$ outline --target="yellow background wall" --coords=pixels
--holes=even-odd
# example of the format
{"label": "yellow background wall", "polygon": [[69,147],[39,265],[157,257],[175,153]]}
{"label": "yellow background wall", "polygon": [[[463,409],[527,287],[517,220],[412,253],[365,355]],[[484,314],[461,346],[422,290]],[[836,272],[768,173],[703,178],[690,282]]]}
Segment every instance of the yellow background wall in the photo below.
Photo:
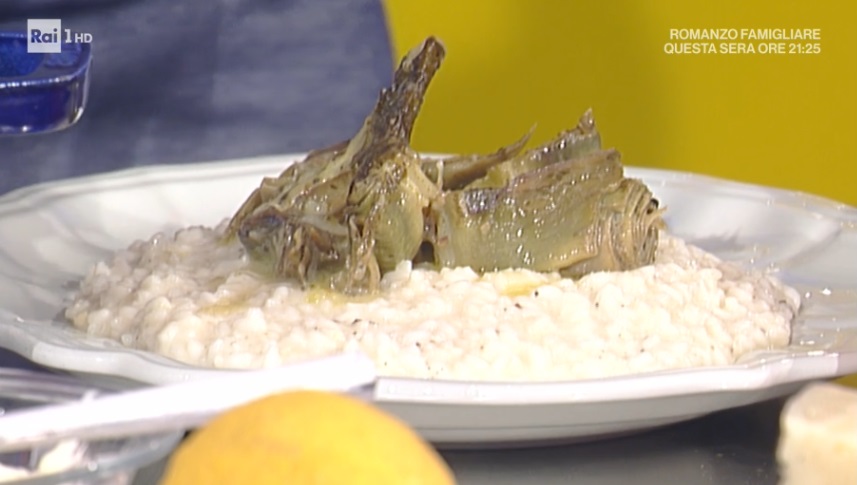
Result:
{"label": "yellow background wall", "polygon": [[[694,2],[680,0],[589,2],[570,0],[387,0],[386,5],[396,60],[430,34],[440,37],[447,47],[447,58],[430,90],[414,135],[414,145],[419,150],[442,152],[489,151],[516,139],[535,123],[538,127],[530,145],[541,142],[574,125],[587,106],[593,108],[605,145],[619,148],[627,165],[685,170],[816,193],[857,206],[857,1],[810,2],[777,0]],[[820,55],[711,54],[669,55],[664,52],[671,28],[821,28]]]}

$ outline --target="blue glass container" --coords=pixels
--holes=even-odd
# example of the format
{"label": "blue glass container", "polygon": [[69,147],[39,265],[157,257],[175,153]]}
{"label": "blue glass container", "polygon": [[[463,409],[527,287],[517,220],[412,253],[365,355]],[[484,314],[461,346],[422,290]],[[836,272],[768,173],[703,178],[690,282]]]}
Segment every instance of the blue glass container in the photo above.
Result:
{"label": "blue glass container", "polygon": [[60,130],[73,125],[83,114],[88,94],[91,59],[91,46],[86,43],[62,43],[62,50],[58,53],[27,53],[27,39],[25,33],[9,32],[0,32],[0,135],[42,133]]}

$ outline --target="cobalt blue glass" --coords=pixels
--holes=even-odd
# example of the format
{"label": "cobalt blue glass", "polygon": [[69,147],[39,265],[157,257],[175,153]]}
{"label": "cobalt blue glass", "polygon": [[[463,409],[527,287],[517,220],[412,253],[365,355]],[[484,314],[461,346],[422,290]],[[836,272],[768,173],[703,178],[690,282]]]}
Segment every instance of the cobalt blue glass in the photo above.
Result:
{"label": "cobalt blue glass", "polygon": [[14,32],[0,32],[0,135],[42,133],[61,130],[74,124],[83,114],[88,94],[91,53],[90,45],[85,43],[62,43],[62,50],[58,53],[28,53],[26,34]]}

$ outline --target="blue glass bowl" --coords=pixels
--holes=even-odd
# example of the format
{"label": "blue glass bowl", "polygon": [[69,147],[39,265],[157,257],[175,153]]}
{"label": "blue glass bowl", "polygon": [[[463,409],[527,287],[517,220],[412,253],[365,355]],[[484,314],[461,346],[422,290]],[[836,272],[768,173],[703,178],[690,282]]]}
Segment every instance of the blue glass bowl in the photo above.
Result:
{"label": "blue glass bowl", "polygon": [[0,135],[39,133],[61,130],[74,124],[82,116],[87,100],[91,59],[91,45],[84,43],[63,43],[61,53],[28,53],[26,34],[14,32],[0,32]]}

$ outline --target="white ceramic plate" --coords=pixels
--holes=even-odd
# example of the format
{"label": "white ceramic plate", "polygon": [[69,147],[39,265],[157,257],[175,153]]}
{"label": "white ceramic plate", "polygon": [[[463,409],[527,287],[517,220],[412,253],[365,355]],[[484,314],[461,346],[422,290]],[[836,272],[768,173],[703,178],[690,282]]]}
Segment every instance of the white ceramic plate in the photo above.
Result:
{"label": "white ceramic plate", "polygon": [[[557,440],[589,439],[662,425],[790,393],[807,380],[832,377],[857,371],[857,209],[807,195],[676,172],[628,168],[629,175],[643,178],[668,209],[667,220],[672,232],[727,259],[758,267],[777,269],[779,276],[808,297],[794,329],[793,343],[787,351],[757,353],[736,365],[584,381],[526,384],[430,381],[384,378],[378,382],[374,399],[382,406],[404,418],[434,442],[444,446],[497,446]],[[59,316],[68,291],[92,263],[108,258],[111,252],[155,233],[194,224],[213,225],[231,214],[265,175],[277,174],[296,155],[206,164],[145,168],[22,189],[0,199],[0,344],[41,364],[85,375],[156,384],[192,379],[222,371],[194,368],[150,353],[126,349],[116,343],[89,337],[69,327]]]}

